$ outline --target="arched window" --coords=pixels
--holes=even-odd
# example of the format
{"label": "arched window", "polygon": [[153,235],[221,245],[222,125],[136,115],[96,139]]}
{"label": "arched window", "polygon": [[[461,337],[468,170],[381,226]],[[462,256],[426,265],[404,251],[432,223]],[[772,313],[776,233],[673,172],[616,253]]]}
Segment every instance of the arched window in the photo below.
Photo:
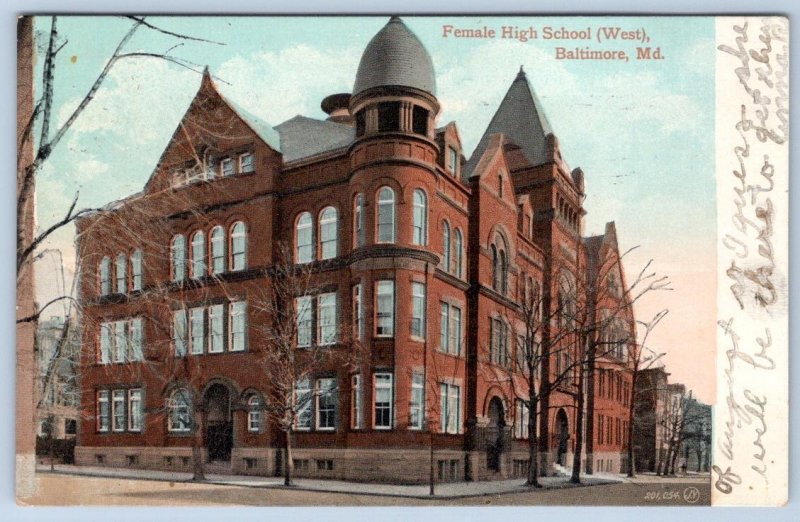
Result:
{"label": "arched window", "polygon": [[182,235],[177,235],[173,237],[170,250],[171,270],[171,277],[173,281],[179,282],[185,280],[186,258],[186,252],[185,237]]}
{"label": "arched window", "polygon": [[168,417],[168,431],[173,432],[190,432],[192,427],[191,403],[188,391],[184,389],[176,389],[170,396],[167,401]]}
{"label": "arched window", "polygon": [[377,242],[382,243],[395,243],[395,193],[390,187],[382,187],[378,192],[378,201],[377,210],[378,214],[377,225]]}
{"label": "arched window", "polygon": [[225,231],[223,227],[218,225],[212,228],[210,235],[211,247],[211,274],[219,274],[225,272],[226,252],[226,246]]}
{"label": "arched window", "polygon": [[142,253],[140,249],[136,249],[131,256],[131,272],[132,282],[131,280],[132,291],[141,291],[143,285],[142,262]]}
{"label": "arched window", "polygon": [[243,222],[237,221],[231,226],[230,233],[231,254],[230,261],[230,270],[235,271],[244,270],[246,267],[247,237],[246,227]]}
{"label": "arched window", "polygon": [[498,176],[498,196],[503,199],[504,194],[503,190],[504,188],[504,184],[503,175],[501,172]]}
{"label": "arched window", "polygon": [[416,189],[413,194],[413,232],[412,243],[416,245],[425,245],[427,242],[427,198],[425,192],[420,189]]}
{"label": "arched window", "polygon": [[127,293],[127,256],[122,253],[118,253],[116,260],[116,280],[115,289],[116,293]]}
{"label": "arched window", "polygon": [[110,273],[111,269],[111,262],[109,257],[105,256],[101,261],[99,268],[100,295],[107,295],[111,293],[111,277]]}
{"label": "arched window", "polygon": [[493,289],[499,292],[501,287],[500,270],[499,261],[499,257],[497,249],[495,245],[491,245],[492,257],[492,273]]}
{"label": "arched window", "polygon": [[500,291],[504,294],[506,294],[508,290],[508,262],[505,250],[500,249],[499,253],[500,261],[500,272],[501,270],[500,279]]}
{"label": "arched window", "polygon": [[303,212],[297,217],[295,238],[296,246],[295,259],[296,263],[307,263],[312,261],[313,257],[313,220],[310,212]]}
{"label": "arched window", "polygon": [[450,271],[451,263],[451,246],[450,227],[448,222],[444,220],[443,224],[442,233],[443,247],[442,245],[443,259],[443,267],[445,271]]}
{"label": "arched window", "polygon": [[260,432],[262,425],[262,410],[263,408],[261,402],[260,397],[254,393],[249,397],[247,402],[248,410],[248,431],[253,432]]}
{"label": "arched window", "polygon": [[191,244],[191,249],[192,253],[191,260],[191,274],[192,278],[197,279],[206,276],[206,252],[205,235],[203,231],[196,231],[192,237]]}
{"label": "arched window", "polygon": [[457,227],[455,231],[454,242],[454,254],[453,258],[454,268],[453,272],[455,276],[461,278],[463,269],[463,238],[461,230]]}
{"label": "arched window", "polygon": [[320,238],[320,259],[331,259],[337,257],[337,237],[338,219],[337,210],[333,207],[327,207],[320,212],[319,224],[320,230],[319,234]]}
{"label": "arched window", "polygon": [[353,230],[354,238],[353,240],[355,248],[363,246],[365,242],[364,213],[363,207],[364,203],[363,199],[363,194],[359,193],[354,196],[353,225]]}

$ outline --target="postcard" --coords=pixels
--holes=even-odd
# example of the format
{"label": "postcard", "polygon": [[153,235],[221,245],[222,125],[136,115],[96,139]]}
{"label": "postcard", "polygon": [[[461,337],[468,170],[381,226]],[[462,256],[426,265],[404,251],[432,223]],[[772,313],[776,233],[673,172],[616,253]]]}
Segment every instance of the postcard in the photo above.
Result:
{"label": "postcard", "polygon": [[783,505],[788,497],[788,19],[780,17],[532,16],[42,16],[18,18],[17,201],[17,500],[24,505],[326,506],[331,505]]}

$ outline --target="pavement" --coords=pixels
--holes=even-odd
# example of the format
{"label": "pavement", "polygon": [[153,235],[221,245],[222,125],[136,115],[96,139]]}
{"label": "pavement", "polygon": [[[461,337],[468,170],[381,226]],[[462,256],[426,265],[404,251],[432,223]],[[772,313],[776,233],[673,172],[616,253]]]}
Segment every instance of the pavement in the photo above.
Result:
{"label": "pavement", "polygon": [[[207,474],[205,484],[257,488],[356,494],[423,499],[430,498],[429,485],[402,485],[294,478],[294,486],[288,487],[284,485],[282,477],[267,477],[213,474]],[[56,464],[52,471],[49,464],[41,465],[37,466],[37,473],[48,474],[58,474],[102,478],[144,480],[175,483],[191,482],[192,473],[121,468]],[[442,483],[435,485],[435,495],[440,498],[451,499],[530,492],[534,489],[524,485],[524,479],[518,478],[508,480]],[[591,476],[583,476],[581,484],[571,484],[567,476],[540,477],[541,490],[549,490],[624,483],[631,480],[619,475],[604,474]],[[664,477],[657,477],[658,482],[664,482]],[[647,476],[635,479],[647,481]]]}

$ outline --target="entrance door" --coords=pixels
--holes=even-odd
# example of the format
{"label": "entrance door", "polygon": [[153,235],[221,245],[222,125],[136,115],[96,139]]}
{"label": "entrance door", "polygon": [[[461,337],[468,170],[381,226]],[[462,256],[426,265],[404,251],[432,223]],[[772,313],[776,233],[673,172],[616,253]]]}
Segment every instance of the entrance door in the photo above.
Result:
{"label": "entrance door", "polygon": [[557,456],[557,461],[559,465],[566,466],[566,456],[568,449],[569,436],[567,415],[563,409],[559,409],[556,419],[557,427],[557,439],[558,443]]}
{"label": "entrance door", "polygon": [[230,401],[230,395],[227,387],[221,384],[215,384],[206,392],[206,410],[207,414],[206,425],[206,442],[209,460],[230,460],[233,443],[233,425],[231,420]]}
{"label": "entrance door", "polygon": [[488,414],[489,418],[489,424],[486,431],[487,465],[488,469],[494,471],[500,471],[501,456],[504,449],[503,445],[505,421],[504,416],[504,408],[502,402],[498,397],[493,397],[490,402]]}

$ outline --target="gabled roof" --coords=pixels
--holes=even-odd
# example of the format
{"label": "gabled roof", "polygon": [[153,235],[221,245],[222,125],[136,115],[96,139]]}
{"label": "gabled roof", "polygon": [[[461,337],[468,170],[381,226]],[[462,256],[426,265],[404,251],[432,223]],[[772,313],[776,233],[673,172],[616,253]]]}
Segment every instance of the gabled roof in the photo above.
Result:
{"label": "gabled roof", "polygon": [[355,139],[355,129],[351,126],[329,121],[314,119],[298,115],[274,127],[280,138],[280,144],[284,161],[289,162],[346,147]]}
{"label": "gabled roof", "polygon": [[465,171],[467,177],[471,175],[488,143],[489,138],[492,134],[501,133],[505,135],[508,140],[515,143],[521,148],[524,155],[532,165],[539,165],[547,161],[546,146],[546,137],[553,132],[551,127],[542,109],[542,105],[529,82],[522,68],[520,70],[499,106],[467,164]]}
{"label": "gabled roof", "polygon": [[217,91],[220,96],[241,119],[268,145],[277,152],[281,152],[281,144],[278,132],[269,124],[260,118]]}

